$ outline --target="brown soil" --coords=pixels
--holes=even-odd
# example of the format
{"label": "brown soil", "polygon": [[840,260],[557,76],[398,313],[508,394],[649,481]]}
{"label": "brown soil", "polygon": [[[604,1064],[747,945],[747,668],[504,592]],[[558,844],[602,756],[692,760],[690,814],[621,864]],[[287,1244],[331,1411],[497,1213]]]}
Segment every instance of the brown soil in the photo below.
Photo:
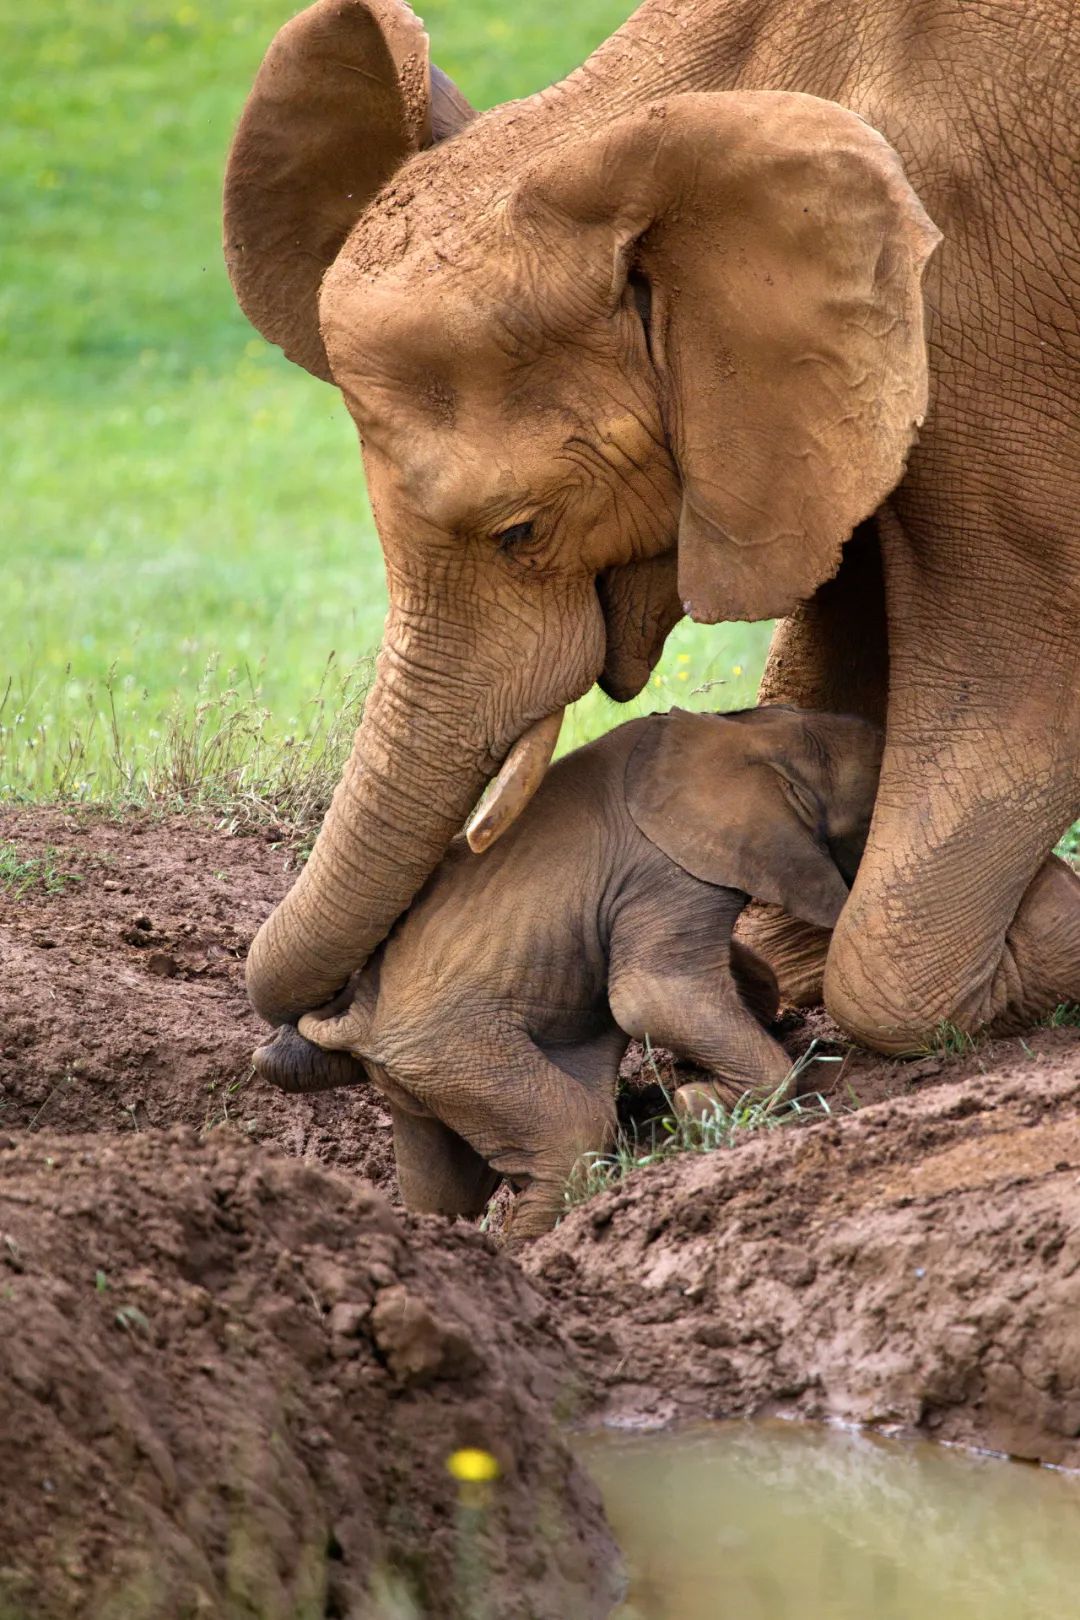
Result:
{"label": "brown soil", "polygon": [[[1080,1467],[1080,1030],[1045,1031],[905,1064],[849,1049],[822,1013],[791,1019],[781,1033],[789,1049],[844,1058],[807,1068],[800,1089],[827,1095],[835,1118],[645,1172],[576,1212],[523,1257],[531,1282],[474,1230],[404,1217],[359,1178],[395,1197],[388,1115],[368,1088],[285,1098],[252,1074],[249,1053],[263,1035],[243,996],[242,960],[252,933],[293,877],[285,845],[180,816],[108,818],[38,809],[0,815],[0,843],[45,863],[20,896],[0,886],[0,1609],[23,1617],[354,1616],[369,1620],[405,1613],[359,1595],[385,1576],[418,1591],[419,1615],[483,1620],[604,1614],[612,1555],[593,1494],[569,1463],[556,1431],[586,1370],[579,1415],[640,1422],[764,1412],[894,1425]],[[687,1072],[635,1047],[625,1065],[624,1119],[647,1122]],[[505,1471],[486,1508],[457,1501],[444,1459],[462,1443],[495,1451]]]}
{"label": "brown soil", "polygon": [[735,1152],[694,1156],[630,1177],[620,1188],[583,1206],[527,1252],[523,1264],[554,1305],[590,1369],[597,1416],[622,1423],[763,1413],[891,1426],[1071,1467],[1080,1462],[1080,1031],[1044,1035],[1040,1055],[820,1124],[753,1138]]}
{"label": "brown soil", "polygon": [[0,814],[0,842],[14,843],[21,861],[47,858],[59,887],[52,893],[38,880],[18,897],[0,887],[0,1128],[123,1132],[182,1123],[201,1127],[230,1119],[252,1136],[294,1154],[357,1173],[388,1189],[394,1186],[390,1120],[376,1093],[363,1087],[288,1099],[252,1075],[250,1054],[267,1032],[246,1004],[242,962],[254,932],[295,876],[293,862],[277,835],[237,838],[189,816],[128,815],[123,820],[37,808]]}
{"label": "brown soil", "polygon": [[[0,1152],[0,1614],[20,1620],[131,1620],[443,1617],[540,1620],[606,1615],[613,1599],[614,1554],[595,1491],[572,1462],[551,1413],[572,1413],[576,1381],[544,1300],[480,1233],[399,1215],[373,1188],[260,1150],[228,1127],[201,1138],[187,1129],[95,1137],[34,1134]],[[502,1477],[482,1495],[460,1496],[445,1461],[459,1447],[481,1447],[497,1457]]]}

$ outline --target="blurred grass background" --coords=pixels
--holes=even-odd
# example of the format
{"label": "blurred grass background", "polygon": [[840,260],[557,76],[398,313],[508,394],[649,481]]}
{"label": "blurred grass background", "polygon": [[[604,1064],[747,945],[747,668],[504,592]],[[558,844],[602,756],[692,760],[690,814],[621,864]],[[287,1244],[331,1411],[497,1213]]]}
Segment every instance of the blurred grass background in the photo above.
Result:
{"label": "blurred grass background", "polygon": [[[0,130],[0,428],[5,471],[4,584],[0,604],[0,792],[9,796],[111,797],[144,789],[181,732],[212,740],[228,725],[230,757],[307,735],[362,685],[352,666],[377,647],[385,606],[383,572],[352,427],[334,391],[291,366],[255,334],[236,308],[220,256],[220,182],[230,132],[267,43],[290,12],[290,0],[249,0],[243,7],[186,0],[56,0],[38,8],[0,0],[5,46],[5,109]],[[509,16],[501,0],[431,0],[423,9],[436,58],[479,107],[535,90],[574,66],[631,11],[631,0],[583,0],[571,9],[523,0]],[[673,636],[650,698],[655,707],[721,680],[694,700],[729,707],[751,701],[768,634],[767,626],[700,628],[685,624]],[[566,729],[565,742],[579,742],[628,714],[591,693]],[[193,747],[190,770],[213,768],[205,746]]]}

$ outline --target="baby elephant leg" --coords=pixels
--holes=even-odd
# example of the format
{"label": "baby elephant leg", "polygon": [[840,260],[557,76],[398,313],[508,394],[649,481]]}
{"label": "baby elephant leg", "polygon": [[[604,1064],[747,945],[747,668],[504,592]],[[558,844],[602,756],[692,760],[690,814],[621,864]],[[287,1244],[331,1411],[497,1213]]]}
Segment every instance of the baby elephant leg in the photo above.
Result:
{"label": "baby elephant leg", "polygon": [[[695,926],[685,927],[676,907],[665,928],[665,937],[631,913],[625,913],[612,937],[609,997],[612,1011],[622,1030],[638,1039],[646,1037],[716,1075],[715,1081],[681,1087],[675,1101],[680,1111],[702,1113],[715,1102],[731,1103],[748,1092],[761,1097],[769,1095],[783,1082],[792,1067],[786,1053],[761,1025],[740,994],[738,977],[743,977],[747,1002],[772,1012],[770,979],[750,952],[736,950],[729,959],[730,918],[720,906],[707,927],[707,917],[694,917]],[[708,908],[708,897],[700,897],[701,906]]]}
{"label": "baby elephant leg", "polygon": [[480,1216],[499,1183],[500,1175],[462,1138],[434,1117],[415,1114],[391,1104],[395,1158],[401,1196],[409,1211],[472,1219]]}
{"label": "baby elephant leg", "polygon": [[470,1122],[469,1139],[491,1165],[519,1188],[505,1231],[505,1243],[512,1245],[552,1229],[564,1209],[566,1188],[586,1153],[603,1151],[611,1142],[615,1129],[614,1085],[615,1063],[603,1084],[585,1083],[564,1072],[526,1037],[508,1053],[505,1070],[500,1069],[497,1086],[485,1088],[482,1107]]}

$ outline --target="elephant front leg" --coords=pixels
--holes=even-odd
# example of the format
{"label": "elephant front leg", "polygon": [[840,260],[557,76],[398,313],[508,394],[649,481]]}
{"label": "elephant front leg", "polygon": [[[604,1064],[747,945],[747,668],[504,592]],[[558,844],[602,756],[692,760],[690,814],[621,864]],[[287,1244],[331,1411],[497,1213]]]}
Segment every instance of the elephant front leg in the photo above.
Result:
{"label": "elephant front leg", "polygon": [[[1080,806],[1080,637],[1080,538],[1074,513],[1080,508],[1080,478],[1071,503],[1062,467],[1047,464],[1039,484],[1017,478],[1015,488],[994,487],[998,503],[987,512],[985,446],[967,446],[968,466],[951,463],[948,477],[898,492],[895,511],[881,515],[890,627],[890,690],[885,754],[870,838],[851,895],[834,932],[825,977],[825,1005],[854,1037],[887,1053],[923,1049],[944,1022],[966,1030],[1027,1024],[1080,995],[1080,881],[1047,853]],[[943,487],[955,493],[951,506],[940,499]]]}
{"label": "elephant front leg", "polygon": [[820,1005],[823,999],[823,979],[832,932],[792,917],[777,905],[753,903],[743,912],[736,927],[736,943],[742,943],[762,957],[772,969],[778,983],[780,1004],[786,1007],[807,1008]]}
{"label": "elephant front leg", "polygon": [[1028,1026],[1061,1005],[1080,1006],[1080,877],[1063,861],[1053,856],[1042,865],[1027,890],[1006,935],[1003,953],[990,990],[991,1026],[1003,1032]]}
{"label": "elephant front leg", "polygon": [[730,943],[732,921],[742,902],[738,896],[705,884],[673,868],[661,894],[646,893],[625,902],[613,926],[610,946],[609,1001],[618,1025],[631,1037],[650,1040],[714,1074],[715,1080],[679,1087],[674,1101],[679,1112],[699,1114],[716,1104],[732,1104],[747,1093],[768,1097],[783,1081],[792,1067],[786,1053],[759,1022],[751,1006],[764,1013],[775,1012],[775,984],[767,968],[739,945]]}

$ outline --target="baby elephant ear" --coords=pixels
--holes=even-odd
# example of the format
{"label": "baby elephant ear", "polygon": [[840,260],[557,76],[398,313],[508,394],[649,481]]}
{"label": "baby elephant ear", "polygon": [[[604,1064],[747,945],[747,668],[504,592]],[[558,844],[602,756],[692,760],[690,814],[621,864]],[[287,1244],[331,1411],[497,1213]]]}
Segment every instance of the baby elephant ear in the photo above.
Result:
{"label": "baby elephant ear", "polygon": [[753,898],[779,905],[799,920],[832,929],[848,897],[847,885],[814,830],[825,814],[806,784],[796,779],[782,757],[772,757],[760,731],[720,716],[673,710],[669,715],[651,717],[627,763],[626,802],[632,818],[645,837],[685,871],[706,883],[740,890]]}

